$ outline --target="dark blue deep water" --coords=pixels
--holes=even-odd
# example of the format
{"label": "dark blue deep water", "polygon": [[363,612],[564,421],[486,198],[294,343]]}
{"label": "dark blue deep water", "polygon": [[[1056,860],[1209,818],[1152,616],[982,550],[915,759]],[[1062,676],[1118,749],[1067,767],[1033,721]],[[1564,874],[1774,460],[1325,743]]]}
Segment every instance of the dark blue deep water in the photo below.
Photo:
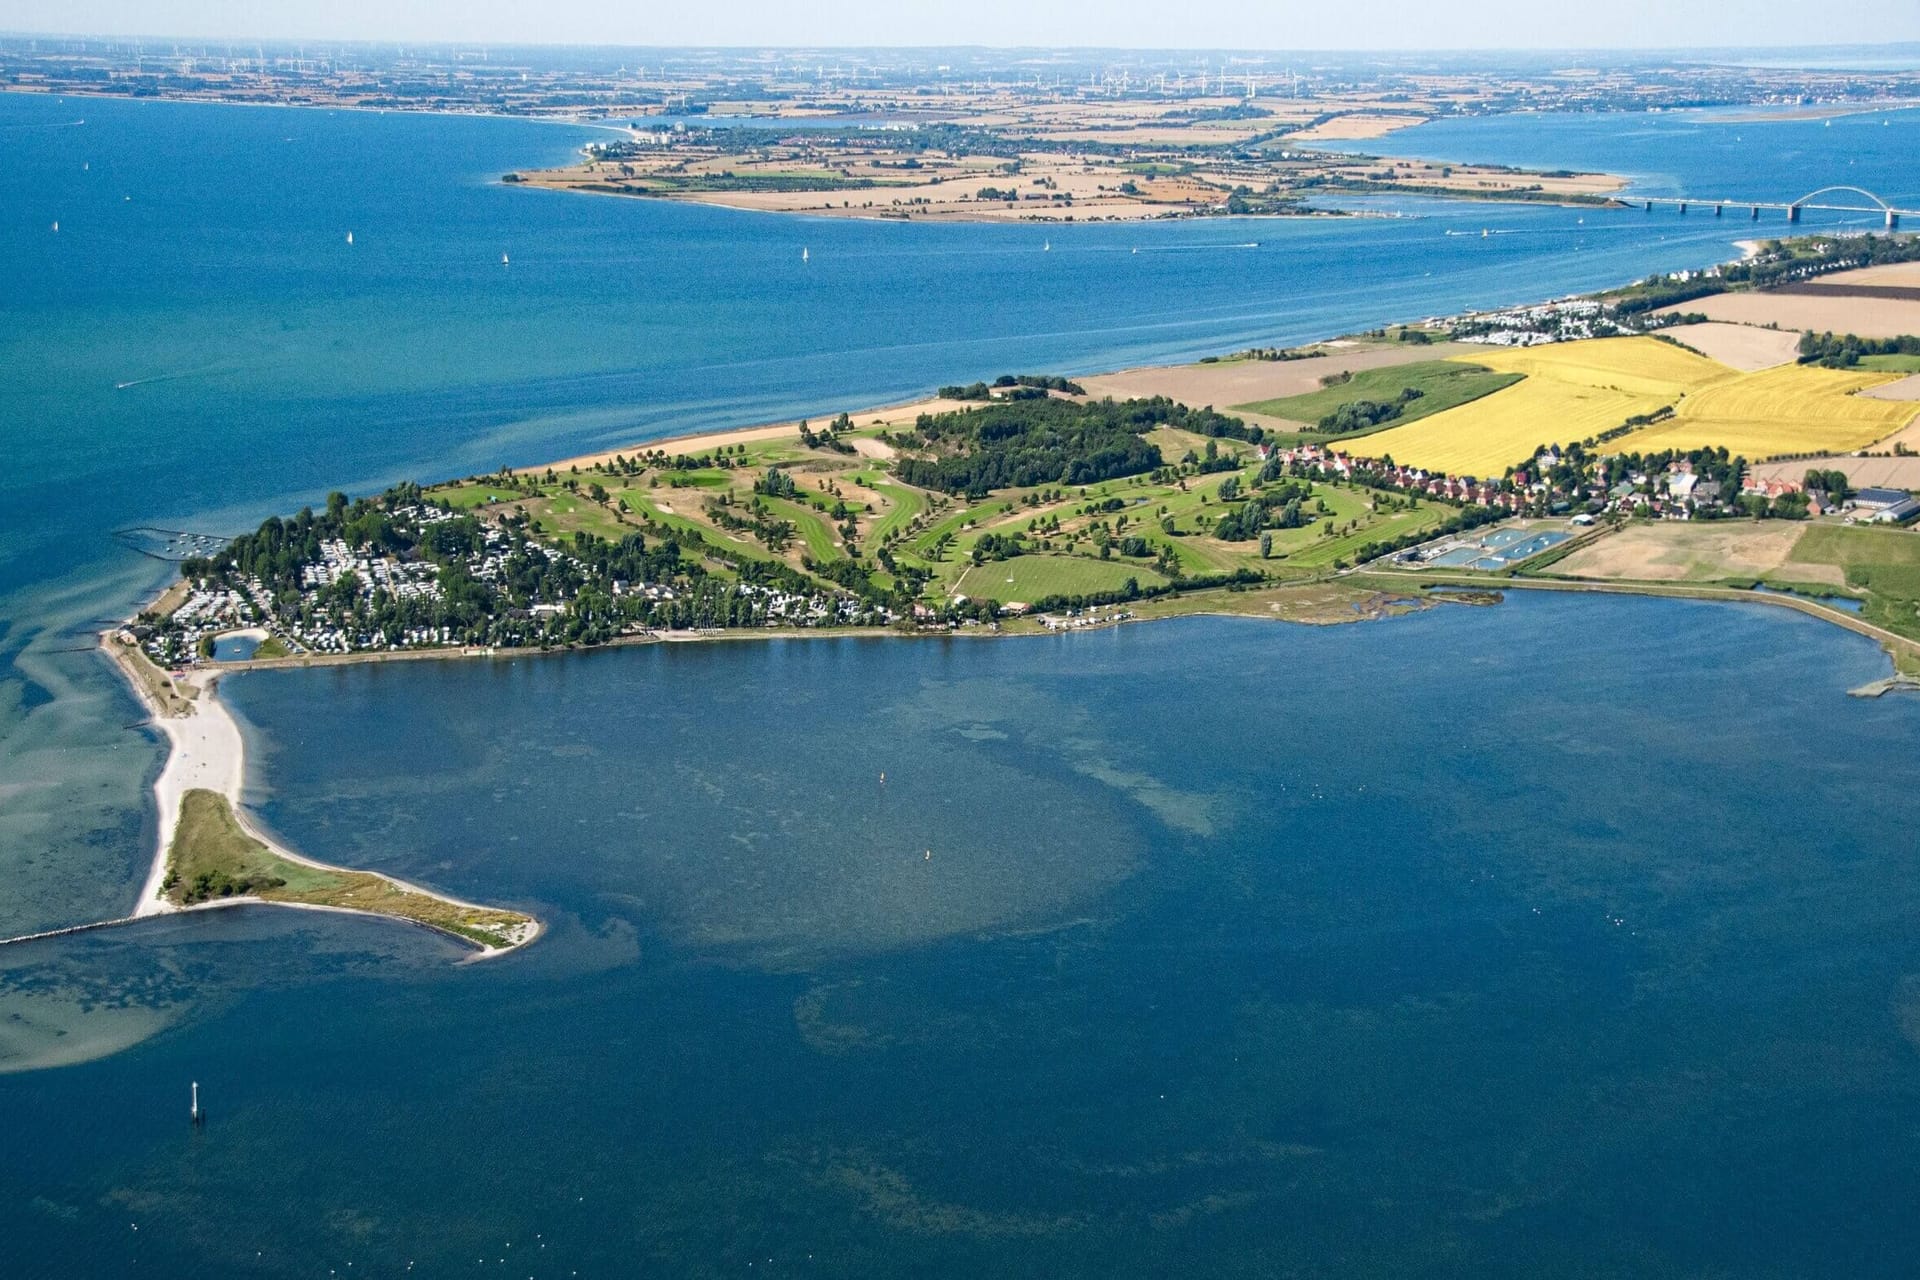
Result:
{"label": "dark blue deep water", "polygon": [[[1870,643],[1780,610],[1641,600],[1527,600],[1334,629],[1204,619],[1048,640],[787,642],[244,676],[226,692],[249,726],[256,814],[300,850],[535,910],[554,928],[527,953],[472,967],[441,939],[382,923],[246,910],[0,951],[0,1275],[909,1274],[1907,1275],[1913,1271],[1920,1072],[1912,759],[1920,703],[1842,697],[1887,665]],[[227,533],[325,493],[545,459],[588,445],[874,402],[1005,369],[1090,371],[1563,292],[1727,257],[1745,222],[1403,203],[1405,217],[1060,229],[921,227],[801,220],[514,190],[498,174],[562,158],[587,132],[518,122],[0,97],[0,934],[125,912],[148,859],[155,744],[87,639],[165,575],[110,536],[132,524]],[[1870,163],[1881,194],[1917,191],[1913,112],[1884,125],[1596,117],[1435,125],[1401,137],[1456,157],[1615,168],[1680,191],[1757,175],[1789,197]],[[213,1109],[202,1133],[184,1124],[191,1079]]]}

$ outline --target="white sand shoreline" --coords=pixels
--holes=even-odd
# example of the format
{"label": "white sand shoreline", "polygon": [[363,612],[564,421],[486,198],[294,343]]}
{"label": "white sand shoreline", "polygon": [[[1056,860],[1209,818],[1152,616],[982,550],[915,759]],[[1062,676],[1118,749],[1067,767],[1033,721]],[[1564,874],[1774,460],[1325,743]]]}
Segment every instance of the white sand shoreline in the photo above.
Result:
{"label": "white sand shoreline", "polygon": [[[102,641],[168,741],[168,754],[153,789],[159,809],[158,833],[148,871],[130,919],[251,904],[351,914],[402,921],[458,938],[425,922],[406,917],[325,904],[284,902],[243,895],[183,907],[167,900],[163,891],[169,854],[185,795],[192,790],[209,790],[226,798],[239,829],[280,858],[323,871],[352,871],[299,854],[271,838],[248,819],[241,802],[245,779],[245,741],[237,720],[216,694],[222,670],[191,671],[180,681],[197,691],[188,715],[167,716],[123,664],[137,660],[116,652],[111,632]],[[477,912],[498,910],[419,886],[382,872],[369,872],[401,890]],[[505,947],[483,946],[466,937],[459,940],[479,948],[467,961],[491,958],[529,944],[544,932],[544,924],[530,917],[530,927]]]}

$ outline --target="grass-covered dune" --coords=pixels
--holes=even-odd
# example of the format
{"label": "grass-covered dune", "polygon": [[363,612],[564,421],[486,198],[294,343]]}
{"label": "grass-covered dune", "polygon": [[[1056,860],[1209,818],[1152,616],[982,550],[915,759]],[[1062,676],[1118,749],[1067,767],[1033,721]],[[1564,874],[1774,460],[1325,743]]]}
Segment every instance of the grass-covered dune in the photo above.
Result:
{"label": "grass-covered dune", "polygon": [[505,949],[524,939],[534,922],[520,913],[464,905],[413,890],[373,873],[325,867],[284,857],[248,833],[241,825],[224,795],[198,788],[185,793],[161,888],[169,901],[180,908],[242,898],[271,902],[359,911],[411,921],[448,933],[487,949]]}

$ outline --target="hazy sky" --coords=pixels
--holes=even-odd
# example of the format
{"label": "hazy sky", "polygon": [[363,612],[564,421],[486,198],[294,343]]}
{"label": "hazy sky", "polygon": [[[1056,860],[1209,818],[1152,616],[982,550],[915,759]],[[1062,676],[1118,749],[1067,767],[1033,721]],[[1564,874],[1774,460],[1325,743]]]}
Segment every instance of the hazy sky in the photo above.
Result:
{"label": "hazy sky", "polygon": [[1664,47],[1920,41],[1920,0],[1648,0],[1312,0],[878,0],[704,0],[694,3],[630,0],[0,0],[0,31],[234,37],[575,44],[896,45],[952,44],[1290,49]]}

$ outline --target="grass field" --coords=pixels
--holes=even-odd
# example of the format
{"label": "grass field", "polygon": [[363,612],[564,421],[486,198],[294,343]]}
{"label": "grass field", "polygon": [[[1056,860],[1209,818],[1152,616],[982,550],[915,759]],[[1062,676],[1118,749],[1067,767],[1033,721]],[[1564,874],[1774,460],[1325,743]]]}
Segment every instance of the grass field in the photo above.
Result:
{"label": "grass field", "polygon": [[530,921],[518,913],[466,907],[405,889],[373,873],[311,866],[281,857],[241,829],[224,795],[196,788],[183,796],[179,823],[169,853],[165,892],[178,906],[248,894],[269,901],[350,908],[424,923],[489,947],[507,947],[512,933]]}
{"label": "grass field", "polygon": [[767,508],[775,517],[791,521],[806,551],[814,560],[822,563],[845,557],[838,546],[828,520],[809,506],[796,502],[775,498],[764,498]]}
{"label": "grass field", "polygon": [[1860,360],[1860,367],[1871,370],[1907,374],[1920,372],[1920,355],[1891,354],[1866,356]]}
{"label": "grass field", "polygon": [[1672,405],[1675,417],[1609,442],[1608,449],[1637,452],[1719,445],[1755,461],[1778,455],[1857,449],[1888,436],[1913,417],[1920,406],[1852,394],[1895,376],[1887,371],[1837,371],[1790,364],[1746,375],[1692,352],[1648,337],[1595,340],[1492,353],[1477,360],[1495,370],[1525,374],[1523,382],[1474,402],[1369,436],[1368,452],[1404,463],[1455,474],[1498,475],[1545,444],[1571,444],[1623,425],[1626,419]]}
{"label": "grass field", "polygon": [[1120,560],[1105,561],[1071,556],[1043,555],[1022,555],[1003,561],[992,561],[969,569],[955,584],[956,592],[974,599],[994,599],[1003,603],[1018,602],[1031,603],[1052,595],[1070,595],[1122,590],[1127,579],[1133,578],[1142,589],[1163,584],[1166,579],[1146,565]]}
{"label": "grass field", "polygon": [[[1350,379],[1306,394],[1234,405],[1233,409],[1273,416],[1312,425],[1344,405],[1358,401],[1393,402],[1407,389],[1421,390],[1422,396],[1406,405],[1401,415],[1381,428],[1404,425],[1478,399],[1519,382],[1523,375],[1515,371],[1497,371],[1464,360],[1432,360],[1355,372]],[[1353,439],[1372,433],[1364,431],[1326,438]]]}
{"label": "grass field", "polygon": [[1911,601],[1920,600],[1920,535],[1904,530],[1858,526],[1821,526],[1810,527],[1794,550],[1794,560],[1840,566],[1849,585],[1865,588],[1877,593],[1901,597]]}

